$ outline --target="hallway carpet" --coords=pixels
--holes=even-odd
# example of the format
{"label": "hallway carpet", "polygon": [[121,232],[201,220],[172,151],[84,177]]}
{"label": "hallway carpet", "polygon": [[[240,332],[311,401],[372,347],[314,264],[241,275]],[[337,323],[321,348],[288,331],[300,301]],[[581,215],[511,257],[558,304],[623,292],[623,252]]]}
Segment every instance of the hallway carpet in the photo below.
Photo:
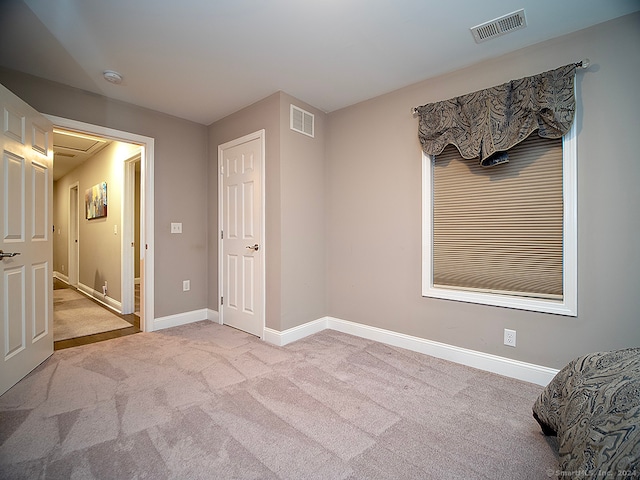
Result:
{"label": "hallway carpet", "polygon": [[240,331],[205,321],[151,333],[145,333],[59,351],[0,398],[0,477],[4,479],[323,479],[537,479],[553,477],[557,468],[556,439],[544,437],[532,416],[532,406],[542,387],[330,330],[326,330],[284,347],[275,347]]}
{"label": "hallway carpet", "polygon": [[132,325],[107,309],[99,305],[84,295],[71,288],[54,289],[54,341],[62,340],[131,327]]}

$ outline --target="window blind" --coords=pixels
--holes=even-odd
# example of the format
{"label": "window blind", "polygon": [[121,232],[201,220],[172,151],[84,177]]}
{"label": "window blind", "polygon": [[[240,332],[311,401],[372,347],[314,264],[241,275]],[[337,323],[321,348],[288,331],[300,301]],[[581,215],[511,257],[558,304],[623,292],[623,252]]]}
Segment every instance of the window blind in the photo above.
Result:
{"label": "window blind", "polygon": [[448,145],[436,159],[433,168],[433,283],[435,287],[467,290],[550,299],[563,299],[563,206],[562,139],[546,139],[534,134],[509,150],[510,163],[490,169],[483,168],[474,160],[464,160],[454,146]]}

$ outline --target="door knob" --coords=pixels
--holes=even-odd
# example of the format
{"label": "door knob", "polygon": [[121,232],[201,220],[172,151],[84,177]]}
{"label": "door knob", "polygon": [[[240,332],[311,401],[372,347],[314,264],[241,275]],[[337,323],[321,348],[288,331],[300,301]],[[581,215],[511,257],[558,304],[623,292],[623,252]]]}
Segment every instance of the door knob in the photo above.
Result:
{"label": "door knob", "polygon": [[[20,254],[19,252],[11,253],[4,253],[1,249],[0,252],[0,259],[6,258],[10,258]],[[257,248],[256,249],[257,251]]]}
{"label": "door knob", "polygon": [[258,251],[259,247],[259,246],[260,245],[256,244],[252,246],[246,246],[246,249],[251,249],[255,251]]}

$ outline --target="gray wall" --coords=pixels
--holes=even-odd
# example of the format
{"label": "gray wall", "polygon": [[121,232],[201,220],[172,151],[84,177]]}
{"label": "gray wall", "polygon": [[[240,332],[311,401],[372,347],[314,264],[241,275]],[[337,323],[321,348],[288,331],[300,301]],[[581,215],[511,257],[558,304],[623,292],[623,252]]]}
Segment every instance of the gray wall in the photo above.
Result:
{"label": "gray wall", "polygon": [[[327,178],[328,315],[449,344],[555,368],[581,353],[640,345],[640,255],[637,248],[640,235],[640,164],[637,153],[640,149],[640,95],[636,92],[640,69],[640,15],[636,14],[411,86],[328,115]],[[578,318],[566,317],[421,297],[421,151],[417,136],[417,119],[411,115],[412,107],[457,96],[578,61],[588,56],[594,64],[588,71],[577,73],[578,129],[578,191],[579,251]],[[504,327],[517,330],[517,348],[502,346]]]}
{"label": "gray wall", "polygon": [[[266,327],[281,331],[324,316],[326,309],[325,281],[324,202],[324,168],[325,128],[324,113],[282,92],[278,92],[211,125],[209,129],[209,150],[210,154],[209,177],[210,206],[209,217],[209,281],[210,287],[209,308],[217,310],[219,290],[218,280],[217,149],[219,145],[264,128],[265,132],[266,229]],[[311,138],[289,130],[289,108],[291,102],[315,115],[316,136]]]}
{"label": "gray wall", "polygon": [[[208,159],[206,126],[149,110],[13,71],[0,68],[0,82],[40,112],[155,138],[154,186],[155,240],[155,318],[205,308],[207,304],[207,169]],[[170,234],[170,222],[183,222],[183,235]],[[185,278],[191,280],[191,291],[182,292],[182,282]]]}
{"label": "gray wall", "polygon": [[[281,273],[282,289],[280,330],[285,330],[324,317],[326,313],[326,253],[325,230],[325,168],[326,122],[324,113],[295,98],[283,93],[280,98],[281,140],[280,180],[281,252]],[[313,139],[290,129],[290,105],[292,104],[314,114],[315,124]]]}

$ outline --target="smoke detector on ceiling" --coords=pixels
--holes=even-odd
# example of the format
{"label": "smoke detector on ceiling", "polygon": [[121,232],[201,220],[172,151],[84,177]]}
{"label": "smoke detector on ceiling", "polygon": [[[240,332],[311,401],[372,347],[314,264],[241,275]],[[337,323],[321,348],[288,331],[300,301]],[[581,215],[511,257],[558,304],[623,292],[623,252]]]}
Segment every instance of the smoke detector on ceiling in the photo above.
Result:
{"label": "smoke detector on ceiling", "polygon": [[103,75],[104,79],[113,84],[120,85],[123,79],[121,74],[112,70],[107,70],[103,72]]}
{"label": "smoke detector on ceiling", "polygon": [[470,29],[476,43],[480,43],[488,40],[526,27],[527,25],[524,9],[519,10],[476,26]]}

